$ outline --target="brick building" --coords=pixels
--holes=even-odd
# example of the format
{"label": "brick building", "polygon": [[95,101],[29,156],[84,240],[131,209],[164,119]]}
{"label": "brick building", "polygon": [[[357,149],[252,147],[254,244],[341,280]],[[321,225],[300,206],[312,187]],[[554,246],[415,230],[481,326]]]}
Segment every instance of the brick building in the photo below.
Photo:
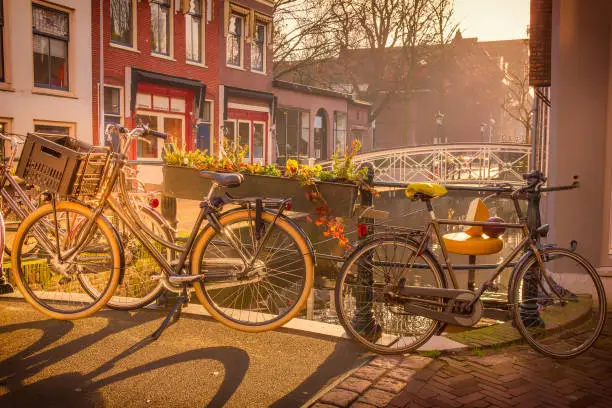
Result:
{"label": "brick building", "polygon": [[[508,118],[502,107],[508,92],[503,80],[505,70],[519,71],[526,66],[528,57],[528,44],[526,40],[517,40],[490,42],[478,42],[476,38],[463,38],[459,32],[454,40],[444,46],[431,46],[418,49],[417,67],[407,80],[411,82],[406,91],[395,93],[373,119],[374,139],[372,148],[376,150],[441,143],[482,142],[527,139],[523,127]],[[364,49],[342,50],[339,56],[284,75],[281,79],[316,87],[323,87],[353,94],[374,104],[374,111],[378,110],[378,101],[386,99],[386,91],[377,96],[368,91],[369,85],[377,81],[371,77],[372,50]],[[402,58],[403,48],[386,49],[385,58],[391,61]],[[398,84],[391,82],[393,88]]]}
{"label": "brick building", "polygon": [[91,106],[92,102],[91,81],[92,74],[91,57],[91,30],[89,26],[91,11],[89,2],[77,0],[55,0],[51,2],[35,0],[0,0],[0,132],[13,132],[22,134],[33,131],[52,135],[69,135],[88,142],[92,141],[91,131],[92,125]]}
{"label": "brick building", "polygon": [[[99,141],[104,123],[118,122],[130,128],[140,122],[148,124],[151,128],[168,133],[177,146],[187,149],[201,148],[217,155],[222,147],[220,135],[224,134],[240,143],[250,145],[250,159],[256,161],[269,161],[271,144],[268,140],[273,97],[271,93],[271,54],[268,50],[272,27],[272,3],[264,0],[244,0],[240,3],[208,0],[103,0],[102,22],[100,21],[100,1],[92,0],[92,27],[93,105],[94,141]],[[139,141],[135,147],[133,159],[161,160],[161,143],[152,138],[150,144]],[[159,178],[159,171],[147,170],[150,174],[143,174],[146,182]]]}

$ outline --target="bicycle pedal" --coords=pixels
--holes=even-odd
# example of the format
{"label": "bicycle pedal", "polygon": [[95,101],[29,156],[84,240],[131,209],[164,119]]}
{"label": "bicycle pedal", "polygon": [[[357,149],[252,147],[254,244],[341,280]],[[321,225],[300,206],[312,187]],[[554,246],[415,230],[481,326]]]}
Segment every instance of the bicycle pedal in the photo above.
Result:
{"label": "bicycle pedal", "polygon": [[170,276],[168,279],[170,283],[176,285],[187,284],[204,280],[205,276],[206,275],[200,274],[202,275],[188,275]]}

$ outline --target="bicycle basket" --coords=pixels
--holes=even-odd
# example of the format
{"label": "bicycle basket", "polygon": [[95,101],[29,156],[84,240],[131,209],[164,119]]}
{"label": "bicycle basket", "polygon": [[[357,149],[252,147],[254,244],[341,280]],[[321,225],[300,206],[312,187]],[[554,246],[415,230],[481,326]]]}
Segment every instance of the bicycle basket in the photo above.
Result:
{"label": "bicycle basket", "polygon": [[93,146],[83,142],[67,136],[56,137],[51,140],[33,133],[28,133],[16,172],[17,176],[22,178],[27,182],[63,196],[93,196],[97,195],[103,184],[110,160],[110,151],[107,147]]}

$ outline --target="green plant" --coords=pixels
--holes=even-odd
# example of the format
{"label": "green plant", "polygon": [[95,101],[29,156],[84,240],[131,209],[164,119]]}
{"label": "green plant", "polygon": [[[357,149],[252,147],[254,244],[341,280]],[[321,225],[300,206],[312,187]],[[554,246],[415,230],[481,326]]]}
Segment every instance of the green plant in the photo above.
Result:
{"label": "green plant", "polygon": [[485,351],[479,348],[475,348],[473,349],[472,350],[472,354],[473,354],[478,357],[484,357],[485,355]]}
{"label": "green plant", "polygon": [[441,356],[441,351],[437,350],[433,350],[429,351],[426,351],[420,352],[421,355],[425,357],[433,358],[437,358]]}

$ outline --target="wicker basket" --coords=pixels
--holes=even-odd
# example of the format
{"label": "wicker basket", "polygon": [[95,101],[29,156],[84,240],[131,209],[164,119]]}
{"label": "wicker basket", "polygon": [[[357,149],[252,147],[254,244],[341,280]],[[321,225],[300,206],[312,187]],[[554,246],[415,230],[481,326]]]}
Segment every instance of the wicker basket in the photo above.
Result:
{"label": "wicker basket", "polygon": [[107,147],[93,146],[70,137],[64,136],[51,140],[33,133],[28,133],[16,172],[17,176],[23,178],[26,182],[40,187],[50,192],[64,196],[83,197],[96,196],[103,185],[110,161],[110,151]]}

